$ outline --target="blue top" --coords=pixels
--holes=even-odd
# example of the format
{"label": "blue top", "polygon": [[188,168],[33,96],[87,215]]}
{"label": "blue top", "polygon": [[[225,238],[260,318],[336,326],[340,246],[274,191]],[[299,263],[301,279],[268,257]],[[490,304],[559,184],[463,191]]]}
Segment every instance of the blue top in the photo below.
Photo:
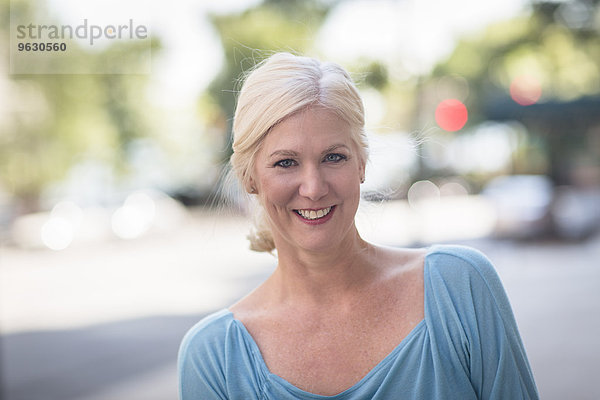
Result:
{"label": "blue top", "polygon": [[205,317],[187,333],[181,345],[178,361],[180,400],[197,400],[227,399],[231,400],[330,399],[342,400],[437,399],[512,399],[539,399],[532,374],[509,302],[493,266],[483,254],[470,248],[457,246],[433,246],[425,257],[424,280],[424,318],[396,348],[355,385],[334,396],[322,396],[303,391],[268,370],[257,345],[242,323],[226,309]]}

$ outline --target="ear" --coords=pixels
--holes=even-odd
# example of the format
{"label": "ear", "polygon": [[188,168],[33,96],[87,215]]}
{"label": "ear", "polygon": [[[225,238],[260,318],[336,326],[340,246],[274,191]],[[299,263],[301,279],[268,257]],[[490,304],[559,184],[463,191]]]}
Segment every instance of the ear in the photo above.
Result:
{"label": "ear", "polygon": [[366,168],[365,161],[360,160],[359,171],[359,175],[361,184],[364,183],[365,179]]}
{"label": "ear", "polygon": [[250,178],[248,181],[248,183],[245,189],[250,194],[258,194],[258,190],[256,188],[256,184],[255,180],[251,177]]}

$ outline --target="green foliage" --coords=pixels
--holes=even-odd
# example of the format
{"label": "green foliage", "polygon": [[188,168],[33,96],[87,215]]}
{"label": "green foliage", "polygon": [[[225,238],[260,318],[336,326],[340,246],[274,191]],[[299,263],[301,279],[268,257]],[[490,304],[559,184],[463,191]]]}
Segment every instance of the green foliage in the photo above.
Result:
{"label": "green foliage", "polygon": [[[600,15],[600,1],[572,0],[568,2],[531,2],[532,14],[491,25],[477,37],[466,38],[459,42],[451,56],[436,67],[431,77],[427,79],[426,87],[435,87],[436,79],[455,74],[462,76],[469,82],[469,95],[466,101],[469,111],[469,124],[473,126],[487,118],[491,105],[513,105],[515,117],[527,127],[527,135],[513,156],[514,173],[548,173],[558,182],[566,182],[560,176],[568,174],[564,168],[577,162],[570,153],[583,153],[591,151],[586,138],[592,137],[593,112],[581,113],[582,108],[570,107],[567,115],[565,106],[585,98],[590,99],[600,94],[600,27],[597,22]],[[510,86],[520,76],[532,77],[541,90],[538,110],[546,110],[545,114],[521,116],[532,109],[527,109],[510,100]],[[550,103],[558,111],[564,111],[565,115],[548,111]],[[427,112],[432,115],[435,104],[431,103]],[[585,107],[583,101],[578,107]]]}
{"label": "green foliage", "polygon": [[[148,106],[139,98],[147,82],[147,75],[52,74],[0,76],[0,81],[7,89],[2,96],[9,99],[9,107],[0,116],[0,185],[27,208],[35,209],[38,198],[47,185],[63,178],[72,166],[84,159],[96,160],[113,166],[118,170],[125,169],[123,152],[128,142],[137,137],[149,134],[150,130],[147,122]],[[133,70],[142,59],[138,56],[148,49],[125,43],[111,46],[94,54],[71,47],[74,56],[68,61],[78,63],[86,70],[97,71],[109,60],[118,59],[124,70]],[[0,30],[0,48],[8,52],[8,24],[3,24]],[[34,14],[33,3],[25,0],[12,2],[19,6],[19,12]],[[0,5],[0,15],[8,17],[8,1],[4,0]],[[153,40],[152,49],[156,52],[160,47],[160,42]],[[41,4],[35,4],[35,12],[39,12]]]}
{"label": "green foliage", "polygon": [[[450,74],[460,74],[470,82],[471,90],[470,102],[476,105],[494,96],[508,96],[509,87],[513,79],[524,74],[533,76],[538,79],[542,87],[543,100],[567,100],[600,93],[600,36],[596,31],[594,35],[587,29],[581,30],[571,29],[560,20],[558,10],[561,3],[535,3],[533,13],[527,17],[520,17],[492,25],[476,38],[462,40],[448,60],[438,65],[432,76],[437,77]],[[475,107],[473,111],[480,111]]]}

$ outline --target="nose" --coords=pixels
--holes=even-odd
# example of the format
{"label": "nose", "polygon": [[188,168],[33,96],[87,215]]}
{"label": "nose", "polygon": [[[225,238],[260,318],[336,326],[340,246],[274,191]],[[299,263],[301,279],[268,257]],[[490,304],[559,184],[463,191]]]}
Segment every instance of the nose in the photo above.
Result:
{"label": "nose", "polygon": [[299,186],[299,194],[304,197],[308,198],[315,201],[320,199],[327,195],[329,190],[329,185],[322,171],[317,167],[307,167],[302,176],[302,180]]}

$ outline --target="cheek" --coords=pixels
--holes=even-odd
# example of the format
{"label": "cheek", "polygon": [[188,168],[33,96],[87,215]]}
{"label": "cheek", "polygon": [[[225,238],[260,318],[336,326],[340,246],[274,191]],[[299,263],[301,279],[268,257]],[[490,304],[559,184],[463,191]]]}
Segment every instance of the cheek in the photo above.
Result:
{"label": "cheek", "polygon": [[274,206],[285,207],[294,196],[297,191],[297,189],[293,179],[284,175],[278,175],[276,176],[265,176],[260,181],[260,186],[261,190],[260,197],[264,207],[268,209]]}
{"label": "cheek", "polygon": [[354,164],[352,165],[348,165],[342,168],[336,170],[332,170],[329,177],[329,181],[333,183],[338,189],[342,189],[346,192],[360,191],[360,178],[361,174],[360,167]]}
{"label": "cheek", "polygon": [[357,179],[354,175],[352,176],[347,178],[345,182],[345,189],[344,187],[345,193],[349,196],[353,196],[357,198],[357,200],[360,196],[360,179]]}
{"label": "cheek", "polygon": [[336,196],[340,200],[342,200],[346,203],[358,202],[360,198],[360,179],[355,171],[353,170],[342,173],[336,173],[329,179],[330,185],[330,192]]}

